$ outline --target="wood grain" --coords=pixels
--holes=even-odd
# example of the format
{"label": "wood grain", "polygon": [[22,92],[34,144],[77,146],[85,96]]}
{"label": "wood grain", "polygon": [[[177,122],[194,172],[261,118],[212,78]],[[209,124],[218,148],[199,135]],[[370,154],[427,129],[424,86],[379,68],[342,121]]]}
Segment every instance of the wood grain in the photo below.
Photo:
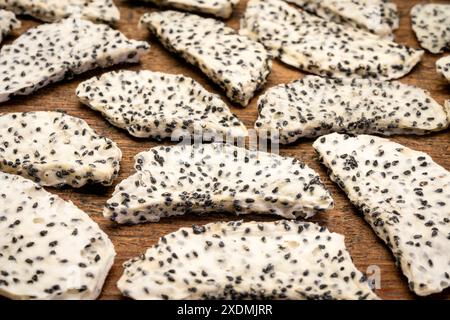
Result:
{"label": "wood grain", "polygon": [[[379,240],[345,196],[328,178],[324,169],[317,161],[310,140],[304,140],[293,145],[281,147],[281,154],[302,159],[311,167],[319,172],[322,179],[332,193],[336,203],[335,209],[317,216],[312,220],[326,226],[331,230],[345,235],[347,245],[356,265],[360,270],[365,271],[369,265],[378,265],[381,270],[381,288],[376,292],[382,299],[417,299],[408,289],[406,280],[395,266],[392,255],[385,245]],[[122,262],[143,252],[146,248],[156,243],[158,238],[181,227],[207,223],[222,220],[275,220],[275,217],[244,216],[239,218],[232,214],[188,215],[174,218],[164,219],[157,223],[135,226],[116,226],[101,216],[102,208],[113,191],[113,187],[103,188],[97,186],[74,190],[69,188],[61,190],[48,188],[48,190],[72,201],[91,216],[111,238],[115,245],[117,253],[117,258],[104,287],[101,299],[120,299],[121,295],[115,285],[122,272]],[[74,93],[75,89],[80,82],[107,70],[95,70],[70,80],[51,85],[27,97],[18,97],[0,106],[1,112],[44,111],[60,109],[65,110],[68,114],[85,119],[97,132],[110,138],[117,142],[124,154],[119,181],[133,173],[133,158],[137,153],[161,144],[170,144],[170,140],[160,143],[150,140],[133,138],[125,132],[109,125],[99,114],[80,104]],[[257,116],[256,96],[248,107],[244,108],[231,104],[217,87],[212,84],[202,73],[166,51],[148,32],[137,28],[137,21],[143,13],[156,10],[154,7],[138,5],[134,3],[116,1],[120,7],[121,19],[118,29],[131,38],[150,41],[152,48],[140,64],[119,66],[108,70],[116,70],[123,68],[134,70],[145,69],[170,73],[180,73],[192,77],[213,92],[219,93],[248,128],[252,128]],[[441,55],[432,55],[427,53],[422,61],[402,82],[419,86],[430,91],[433,97],[440,103],[450,98],[450,86],[435,73],[435,62]],[[422,137],[410,136],[393,137],[393,140],[412,148],[426,152],[432,156],[436,162],[450,170],[450,140],[449,129],[440,133]],[[409,11],[413,5],[423,1],[397,0],[401,17],[401,27],[396,33],[396,41],[414,47],[420,47],[411,29]],[[297,79],[303,76],[301,72],[275,61],[266,88]],[[245,10],[247,0],[241,0],[231,19],[226,22],[237,30],[239,23],[239,18]],[[38,24],[35,20],[23,20],[23,27],[5,41],[6,44],[27,29]],[[450,299],[450,290],[429,298]]]}

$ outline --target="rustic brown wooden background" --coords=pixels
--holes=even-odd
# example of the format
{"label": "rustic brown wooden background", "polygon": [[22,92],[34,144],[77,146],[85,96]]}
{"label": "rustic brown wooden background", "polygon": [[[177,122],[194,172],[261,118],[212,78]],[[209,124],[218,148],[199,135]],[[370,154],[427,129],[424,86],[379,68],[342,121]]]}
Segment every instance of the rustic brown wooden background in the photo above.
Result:
{"label": "rustic brown wooden background", "polygon": [[[389,250],[375,235],[341,191],[329,180],[324,169],[317,161],[310,141],[306,140],[290,146],[281,147],[281,154],[301,159],[320,173],[322,179],[331,191],[336,203],[335,209],[317,216],[312,220],[326,226],[331,230],[345,235],[347,245],[356,265],[361,271],[365,271],[369,265],[378,265],[381,269],[381,288],[376,292],[382,299],[417,299],[408,289],[406,280],[395,266]],[[243,216],[239,218],[232,214],[210,214],[206,216],[189,215],[174,218],[164,219],[157,223],[135,226],[116,226],[101,216],[103,206],[112,193],[113,188],[86,187],[80,190],[67,189],[59,190],[49,188],[50,192],[56,193],[66,200],[70,200],[94,218],[115,243],[117,258],[104,287],[102,299],[121,299],[120,291],[116,288],[116,283],[122,273],[122,262],[145,251],[147,247],[155,244],[158,238],[181,227],[223,220],[243,219],[247,221],[276,219],[276,217]],[[151,140],[139,140],[108,124],[99,114],[80,104],[74,93],[75,89],[80,82],[95,75],[99,75],[107,70],[96,70],[70,80],[51,85],[28,97],[18,97],[0,106],[0,112],[44,111],[49,110],[62,109],[71,115],[83,118],[99,133],[116,141],[124,153],[119,181],[133,173],[133,158],[137,153],[160,144]],[[143,58],[141,64],[119,66],[108,70],[124,68],[132,70],[146,69],[176,74],[180,73],[192,77],[211,91],[222,94],[220,90],[204,77],[201,72],[186,64],[180,59],[170,54],[146,31],[137,29],[138,18],[144,13],[156,9],[151,6],[144,6],[131,2],[120,2],[116,0],[121,12],[121,20],[117,28],[130,38],[150,41],[151,45],[150,53]],[[435,62],[441,55],[432,55],[427,53],[422,61],[402,82],[419,86],[430,91],[433,97],[440,103],[450,98],[450,86],[435,73]],[[392,139],[409,147],[429,153],[437,163],[450,170],[450,137],[449,130],[440,133],[422,137],[396,137]],[[425,1],[411,0],[394,0],[398,4],[401,17],[401,27],[396,33],[396,42],[415,47],[419,47],[418,43],[411,29],[409,11],[414,4]],[[303,73],[275,61],[266,88],[302,77]],[[256,97],[246,109],[232,104],[222,95],[232,109],[248,128],[252,128],[257,116]],[[241,0],[231,19],[226,22],[232,27],[238,29],[239,19],[245,9],[247,0]],[[24,19],[23,27],[5,41],[6,44],[27,29],[39,23],[31,19]],[[431,297],[436,299],[450,298],[450,290]],[[162,143],[169,144],[169,140]]]}

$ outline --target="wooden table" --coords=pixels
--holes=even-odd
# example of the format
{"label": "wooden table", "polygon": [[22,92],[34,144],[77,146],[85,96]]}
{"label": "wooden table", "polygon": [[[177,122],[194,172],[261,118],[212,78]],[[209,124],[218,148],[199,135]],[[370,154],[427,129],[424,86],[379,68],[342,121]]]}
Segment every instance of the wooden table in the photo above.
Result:
{"label": "wooden table", "polygon": [[[140,64],[120,66],[106,70],[99,69],[47,87],[30,96],[14,98],[0,107],[2,112],[43,111],[61,109],[71,115],[83,118],[100,134],[107,136],[117,142],[123,152],[119,181],[133,173],[133,158],[137,153],[160,144],[151,140],[133,138],[125,132],[110,125],[97,113],[79,103],[75,95],[75,89],[80,82],[107,71],[123,68],[134,70],[145,69],[170,73],[188,75],[204,85],[207,90],[221,94],[224,100],[231,105],[232,110],[245,124],[248,128],[252,128],[257,116],[256,97],[246,109],[230,103],[218,88],[214,85],[199,71],[168,52],[146,30],[138,30],[137,23],[142,14],[156,9],[151,6],[142,6],[129,2],[120,2],[116,0],[121,12],[121,20],[117,28],[130,38],[149,41],[151,45],[150,53],[143,58]],[[376,292],[382,299],[412,299],[416,298],[408,289],[406,279],[396,267],[391,253],[363,220],[359,212],[354,208],[340,189],[330,181],[324,169],[318,162],[311,144],[313,140],[302,140],[301,142],[288,146],[281,146],[280,154],[304,160],[308,165],[319,172],[322,179],[333,195],[336,204],[334,209],[313,218],[312,220],[326,226],[331,230],[345,235],[347,246],[357,267],[362,271],[366,271],[369,265],[379,266],[381,273],[381,288]],[[233,214],[189,215],[163,219],[158,223],[135,226],[116,226],[101,215],[103,206],[115,187],[101,188],[97,186],[83,188],[79,190],[70,189],[58,190],[50,188],[48,190],[72,201],[91,216],[111,238],[116,248],[117,258],[104,287],[101,299],[120,299],[121,295],[115,284],[122,273],[122,262],[142,253],[162,236],[181,227],[223,220],[275,220],[277,217],[260,217],[256,215],[237,217]],[[415,85],[430,91],[433,97],[441,104],[450,97],[450,86],[435,73],[435,62],[440,55],[432,55],[427,53],[420,64],[407,76],[401,79],[402,82]],[[393,137],[394,140],[414,149],[426,152],[432,156],[436,162],[450,170],[450,140],[449,129],[439,133],[422,137],[413,136]],[[423,1],[415,0],[396,0],[401,17],[401,27],[396,33],[396,42],[414,47],[420,47],[411,29],[409,11],[413,5]],[[273,70],[268,79],[266,89],[277,84],[289,82],[302,77],[303,73],[274,60]],[[241,0],[231,19],[226,22],[233,28],[238,29],[240,17],[245,9],[247,0]],[[27,29],[38,24],[35,20],[23,20],[23,27],[5,41],[6,44]],[[450,290],[445,292],[428,298],[450,298]],[[169,140],[161,144],[171,144]]]}

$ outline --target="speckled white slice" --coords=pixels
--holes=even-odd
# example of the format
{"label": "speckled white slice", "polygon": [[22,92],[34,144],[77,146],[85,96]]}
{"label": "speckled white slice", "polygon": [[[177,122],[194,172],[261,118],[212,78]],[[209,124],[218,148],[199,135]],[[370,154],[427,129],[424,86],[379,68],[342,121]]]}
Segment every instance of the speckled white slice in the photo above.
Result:
{"label": "speckled white slice", "polygon": [[230,100],[245,106],[259,89],[263,87],[271,70],[271,59],[263,45],[244,36],[239,35],[235,30],[227,26],[222,22],[214,19],[201,17],[197,15],[177,12],[170,11],[147,13],[141,18],[140,25],[148,28],[161,42],[168,50],[179,55],[188,62],[198,67],[202,72],[223,89]]}
{"label": "speckled white slice", "polygon": [[57,187],[67,185],[78,188],[88,183],[98,183],[110,186],[119,172],[122,153],[115,143],[109,139],[99,135],[82,119],[70,116],[60,112],[30,112],[28,113],[10,113],[0,115],[0,171],[21,175],[45,186],[53,186]]}
{"label": "speckled white slice", "polygon": [[159,6],[173,8],[185,11],[201,13],[212,15],[221,18],[226,19],[230,17],[232,13],[234,8],[240,0],[140,0],[146,2],[150,2],[159,5]]}
{"label": "speckled white slice", "polygon": [[427,92],[422,89],[395,81],[390,82],[365,79],[329,79],[316,76],[307,76],[302,79],[270,88],[259,99],[258,104],[259,116],[255,124],[255,129],[261,133],[279,137],[281,143],[291,143],[301,138],[310,138],[333,132],[360,134],[367,133],[384,135],[401,134],[425,134],[444,129],[448,127],[450,119],[450,110],[438,104]]}
{"label": "speckled white slice", "polygon": [[15,95],[27,95],[51,83],[57,82],[74,74],[79,74],[98,67],[104,67],[127,62],[138,62],[141,56],[149,51],[149,46],[146,42],[127,39],[124,35],[106,25],[98,24],[78,18],[68,18],[56,23],[40,25],[25,32],[11,44],[3,46],[0,51],[0,102],[6,101]]}
{"label": "speckled white slice", "polygon": [[450,49],[450,4],[435,4],[430,3],[426,4],[418,4],[413,7],[411,11],[411,15],[412,27],[421,46],[431,52],[437,54]]}
{"label": "speckled white slice", "polygon": [[4,10],[0,10],[0,43],[2,42],[4,37],[11,33],[12,30],[15,29],[19,28],[21,25],[20,21],[16,19],[15,15],[12,12]]}
{"label": "speckled white slice", "polygon": [[98,297],[106,277],[113,263],[115,255],[114,247],[108,237],[90,217],[71,203],[47,192],[41,187],[29,180],[16,175],[12,175],[0,172],[0,248],[0,295],[13,299],[94,299]]}
{"label": "speckled white slice", "polygon": [[104,211],[104,216],[118,223],[131,224],[150,222],[156,222],[165,217],[180,215],[190,212],[203,213],[224,211],[239,214],[257,213],[262,214],[275,214],[291,220],[301,216],[306,218],[333,207],[333,201],[330,194],[321,181],[317,173],[300,161],[296,159],[263,152],[252,151],[226,144],[214,143],[210,144],[182,145],[168,147],[156,147],[137,155],[135,167],[137,172],[117,185],[112,196],[107,202]]}
{"label": "speckled white slice", "polygon": [[77,15],[95,22],[105,22],[110,24],[114,24],[118,22],[120,18],[120,14],[118,9],[112,0],[0,0],[0,8],[10,10],[21,15],[28,15],[40,20],[47,22],[54,22],[72,15]]}
{"label": "speckled white slice", "polygon": [[355,27],[361,28],[376,34],[382,37],[393,37],[393,31],[399,27],[399,19],[397,9],[397,5],[389,0],[284,0],[297,5],[304,9],[325,19],[340,23],[348,24]]}
{"label": "speckled white slice", "polygon": [[159,140],[165,138],[175,138],[179,136],[193,136],[198,133],[206,140],[212,140],[216,138],[226,139],[228,137],[244,137],[248,134],[245,126],[230,110],[218,95],[208,92],[198,83],[191,78],[181,75],[175,75],[144,70],[138,72],[122,70],[122,71],[106,73],[99,77],[95,77],[80,84],[77,89],[76,93],[80,101],[97,111],[100,111],[109,122],[118,127],[126,130],[132,135],[140,138],[151,137]]}
{"label": "speckled white slice", "polygon": [[334,133],[318,138],[313,145],[325,166],[330,169],[330,176],[347,194],[351,202],[362,211],[364,217],[378,235],[392,251],[398,265],[408,280],[410,289],[421,296],[439,292],[450,286],[450,205],[450,172],[434,162],[427,154],[413,150],[389,140],[367,135],[360,135],[356,137]]}
{"label": "speckled white slice", "polygon": [[276,222],[221,222],[181,229],[162,237],[156,245],[148,249],[146,253],[125,263],[125,271],[117,284],[123,295],[136,299],[296,299],[336,299],[340,300],[377,299],[362,273],[355,267],[347,250],[342,235],[330,232],[325,228],[313,223],[280,220]]}
{"label": "speckled white slice", "polygon": [[324,76],[339,78],[346,77],[373,78],[381,80],[387,80],[399,78],[409,73],[420,60],[424,52],[404,46],[365,31],[345,25],[338,24],[332,21],[320,18],[279,0],[250,0],[241,22],[240,34],[245,35],[264,44],[267,49],[284,63],[308,72]]}
{"label": "speckled white slice", "polygon": [[436,63],[437,72],[443,76],[444,78],[450,82],[450,56],[446,56],[444,57],[439,59]]}

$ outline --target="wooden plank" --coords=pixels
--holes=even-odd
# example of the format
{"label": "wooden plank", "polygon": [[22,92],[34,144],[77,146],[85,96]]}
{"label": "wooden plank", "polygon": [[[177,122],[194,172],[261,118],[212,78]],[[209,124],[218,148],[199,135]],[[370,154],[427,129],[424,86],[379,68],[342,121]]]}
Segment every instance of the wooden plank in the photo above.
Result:
{"label": "wooden plank", "polygon": [[[384,299],[411,299],[416,298],[408,289],[406,280],[395,266],[393,258],[386,246],[379,240],[340,190],[329,180],[323,167],[318,163],[312,147],[312,140],[303,140],[293,145],[281,147],[281,154],[302,159],[311,167],[319,172],[323,180],[331,191],[336,203],[335,209],[319,215],[312,220],[326,226],[331,230],[345,235],[347,245],[356,265],[360,270],[365,271],[369,265],[379,266],[381,270],[381,289],[377,290],[377,294]],[[101,299],[120,299],[121,295],[115,285],[122,272],[122,263],[126,260],[140,254],[156,242],[158,238],[181,227],[223,220],[234,220],[242,218],[246,221],[257,220],[275,220],[276,217],[247,216],[238,218],[231,214],[191,215],[165,219],[158,223],[135,226],[115,226],[101,216],[102,208],[114,188],[100,188],[96,186],[75,190],[69,188],[61,190],[47,189],[74,203],[94,218],[111,238],[117,250],[117,258],[104,287]],[[71,115],[83,118],[99,133],[112,139],[118,143],[124,154],[119,182],[133,173],[133,158],[137,153],[161,144],[170,144],[170,140],[160,143],[150,140],[139,140],[108,124],[99,114],[80,104],[74,93],[75,89],[80,82],[96,75],[100,75],[105,70],[96,70],[70,80],[51,85],[28,97],[18,97],[0,106],[1,112],[42,111],[61,109]],[[200,72],[169,53],[146,31],[137,29],[137,22],[143,13],[155,10],[155,7],[135,5],[128,2],[120,2],[121,20],[117,28],[131,38],[150,41],[152,46],[149,54],[145,56],[140,64],[123,66],[107,69],[116,70],[123,68],[134,70],[145,69],[170,73],[180,73],[192,77],[213,92],[219,93],[248,128],[252,128],[257,116],[256,97],[246,109],[231,104],[217,87],[213,84]],[[441,55],[432,55],[427,53],[418,67],[401,81],[405,83],[416,85],[430,91],[433,97],[440,103],[449,98],[450,86],[435,73],[435,62]],[[392,139],[409,147],[429,153],[437,163],[450,170],[450,141],[449,130],[440,133],[422,137],[410,136],[396,137]],[[397,0],[401,17],[401,27],[396,33],[397,42],[415,47],[419,46],[411,29],[409,12],[411,7],[421,0]],[[275,61],[266,88],[300,78],[304,73]],[[237,29],[239,24],[239,19],[246,7],[246,0],[241,0],[231,19],[227,21],[230,26]],[[29,28],[38,24],[35,20],[23,20],[23,27],[7,39],[6,43]],[[431,297],[450,299],[450,290]]]}

